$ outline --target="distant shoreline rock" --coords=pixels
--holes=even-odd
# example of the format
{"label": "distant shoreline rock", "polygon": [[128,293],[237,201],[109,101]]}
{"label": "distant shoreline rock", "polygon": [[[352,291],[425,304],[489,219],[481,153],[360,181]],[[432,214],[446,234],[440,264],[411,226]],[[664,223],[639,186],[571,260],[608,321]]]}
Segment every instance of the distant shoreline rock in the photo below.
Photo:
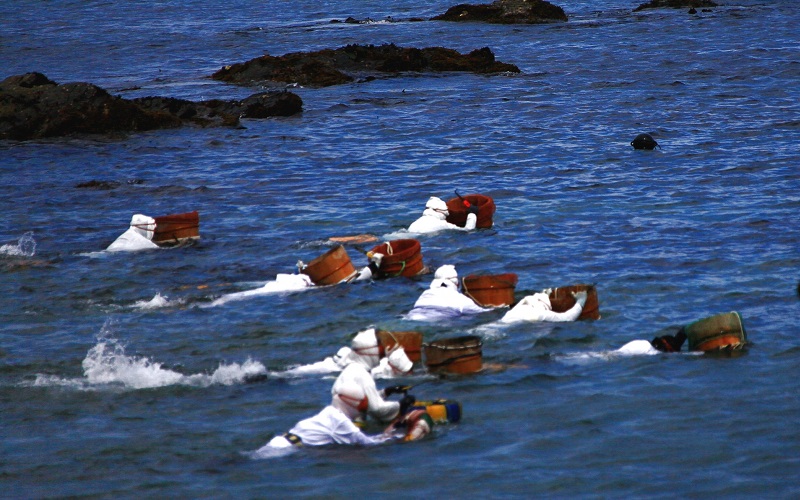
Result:
{"label": "distant shoreline rock", "polygon": [[395,74],[405,72],[470,72],[484,74],[508,72],[519,73],[519,68],[512,64],[497,62],[493,53],[488,47],[477,49],[465,55],[454,50],[440,47],[419,48],[404,48],[391,44],[379,45],[349,45],[336,49],[326,49],[313,52],[297,52],[279,56],[265,55],[246,62],[226,66],[211,75],[213,79],[241,85],[249,85],[265,82],[300,85],[314,87],[324,87],[352,82],[358,77],[374,78],[374,74]]}
{"label": "distant shoreline rock", "polygon": [[20,141],[80,134],[105,134],[134,132],[181,127],[185,125],[208,126],[238,126],[240,118],[264,118],[270,116],[288,116],[302,111],[302,101],[299,96],[286,92],[257,94],[240,101],[213,100],[200,102],[160,97],[147,97],[128,100],[118,96],[113,96],[98,86],[84,82],[58,84],[39,72],[7,77],[0,84],[0,138]]}
{"label": "distant shoreline rock", "polygon": [[682,9],[683,8],[697,8],[718,7],[718,4],[710,0],[651,0],[651,1],[640,5],[633,11],[635,12],[647,9],[666,8]]}
{"label": "distant shoreline rock", "polygon": [[462,4],[449,8],[444,14],[431,18],[437,20],[459,22],[483,22],[497,24],[536,24],[560,21],[566,22],[568,19],[563,9],[544,0],[497,0],[490,4]]}

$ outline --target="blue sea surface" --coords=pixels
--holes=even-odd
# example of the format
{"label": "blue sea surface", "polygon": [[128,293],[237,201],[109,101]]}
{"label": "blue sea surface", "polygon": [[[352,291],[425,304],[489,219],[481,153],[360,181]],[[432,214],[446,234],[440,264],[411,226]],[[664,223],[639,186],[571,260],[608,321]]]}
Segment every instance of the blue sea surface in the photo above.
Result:
{"label": "blue sea surface", "polygon": [[[13,0],[0,4],[0,78],[38,70],[59,83],[88,81],[126,98],[153,95],[194,99],[241,99],[265,88],[228,85],[209,78],[220,67],[256,57],[361,44],[448,47],[464,52],[488,46],[499,60],[519,66],[521,74],[402,74],[327,88],[289,88],[303,98],[303,113],[292,117],[242,121],[242,128],[184,128],[110,137],[75,137],[0,144],[0,496],[11,498],[119,498],[456,497],[797,498],[800,494],[800,338],[796,321],[800,315],[800,13],[794,0],[722,0],[713,10],[662,9],[633,12],[639,1],[559,1],[570,21],[536,26],[427,21],[458,2],[432,1],[59,1]],[[327,251],[329,236],[396,233],[418,218],[429,195],[450,199],[455,191],[490,195],[498,206],[492,229],[421,236],[426,265],[454,264],[460,273],[518,273],[517,297],[549,287],[597,283],[601,320],[491,328],[503,309],[453,323],[415,324],[403,319],[432,276],[356,283],[210,305],[225,294],[254,289]],[[368,447],[307,447],[283,458],[257,459],[250,453],[329,403],[332,378],[317,376],[249,381],[248,376],[321,360],[368,327],[423,331],[426,341],[476,333],[482,335],[485,371],[474,375],[430,377],[420,365],[408,380],[419,399],[446,398],[462,403],[463,418],[419,442]],[[675,354],[625,357],[610,353],[633,339],[651,339],[706,316],[738,310],[752,344],[739,356]],[[200,211],[202,239],[192,247],[114,254],[101,251],[126,229],[133,213],[156,215]],[[629,142],[640,133],[651,133],[662,148],[634,151]],[[110,183],[108,190],[77,187],[92,180]],[[358,267],[367,259],[351,246],[348,254]],[[330,23],[351,17],[368,23]]]}

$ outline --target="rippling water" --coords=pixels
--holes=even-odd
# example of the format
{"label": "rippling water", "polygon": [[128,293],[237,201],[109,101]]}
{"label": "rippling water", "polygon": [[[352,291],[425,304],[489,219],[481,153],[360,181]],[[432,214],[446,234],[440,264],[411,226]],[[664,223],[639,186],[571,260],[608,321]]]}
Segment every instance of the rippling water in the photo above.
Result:
{"label": "rippling water", "polygon": [[[410,75],[324,89],[294,88],[305,102],[301,117],[245,122],[243,129],[179,129],[117,137],[0,144],[0,403],[1,483],[10,497],[98,496],[247,497],[398,495],[607,497],[738,496],[798,497],[800,403],[795,376],[800,368],[797,325],[800,95],[799,16],[794,1],[725,1],[723,7],[691,16],[682,9],[631,13],[638,1],[565,2],[569,23],[525,27],[407,21],[440,14],[451,2],[211,2],[14,1],[0,5],[0,58],[5,76],[36,70],[59,82],[89,81],[125,97],[240,98],[261,89],[225,85],[208,79],[213,70],[262,55],[363,43],[451,47],[464,52],[488,45],[500,60],[520,66],[521,75]],[[429,282],[402,279],[264,296],[208,307],[223,294],[255,288],[323,252],[328,236],[366,232],[385,236],[415,220],[429,195],[451,198],[453,190],[490,194],[498,205],[494,228],[470,234],[440,234],[421,238],[427,265],[455,264],[460,272],[516,272],[518,294],[580,282],[597,282],[603,318],[595,322],[485,329],[503,313],[421,328],[429,339],[483,331],[485,362],[506,365],[505,370],[442,380],[415,375],[417,397],[447,397],[463,403],[464,420],[419,443],[365,448],[306,449],[282,460],[251,460],[246,454],[327,404],[331,380],[317,377],[245,383],[248,375],[321,360],[366,326],[411,329],[401,318]],[[753,345],[745,355],[732,358],[684,355],[620,357],[608,353],[635,338],[650,338],[696,319],[733,309],[740,312]],[[135,213],[162,215],[199,209],[203,241],[197,246],[132,254],[101,254]],[[652,133],[663,149],[636,152],[628,144],[640,132]],[[76,188],[90,179],[120,183],[113,190]],[[378,21],[368,24],[330,24],[350,16]]]}

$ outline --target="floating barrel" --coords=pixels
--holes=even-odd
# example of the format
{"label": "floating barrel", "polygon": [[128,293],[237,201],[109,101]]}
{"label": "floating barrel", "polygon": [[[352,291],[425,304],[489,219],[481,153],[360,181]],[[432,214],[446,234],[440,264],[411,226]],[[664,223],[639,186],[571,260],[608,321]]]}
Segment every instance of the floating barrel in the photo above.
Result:
{"label": "floating barrel", "polygon": [[400,276],[411,277],[421,273],[425,270],[421,252],[421,245],[419,241],[415,239],[400,239],[387,242],[374,247],[371,252],[384,254],[376,278],[382,279]]}
{"label": "floating barrel", "polygon": [[411,408],[411,410],[424,409],[431,418],[435,424],[439,424],[456,423],[461,419],[462,409],[460,402],[440,399],[433,401],[417,401]]}
{"label": "floating barrel", "polygon": [[338,245],[327,252],[311,261],[301,272],[308,275],[316,285],[333,285],[351,278],[357,273],[345,249],[342,245]]}
{"label": "floating barrel", "polygon": [[515,287],[518,281],[518,276],[513,273],[507,273],[495,275],[468,275],[462,279],[462,283],[463,293],[471,298],[479,305],[486,307],[494,307],[509,306],[514,303],[514,295]]}
{"label": "floating barrel", "polygon": [[472,205],[478,205],[478,209],[476,228],[491,228],[493,224],[493,218],[496,208],[494,201],[491,197],[479,194],[470,194],[448,200],[447,205],[449,214],[446,219],[446,221],[461,227],[465,227],[468,212],[461,199],[462,198],[466,200]]}
{"label": "floating barrel", "polygon": [[726,348],[738,348],[743,346],[747,341],[746,333],[739,313],[733,312],[719,314],[699,320],[684,326],[688,341],[688,347],[690,351],[708,351]]}
{"label": "floating barrel", "polygon": [[413,364],[421,360],[421,356],[423,336],[421,332],[411,331],[391,332],[377,329],[376,334],[379,344],[380,352],[381,356],[385,356],[389,351],[399,344],[404,350],[407,356]]}
{"label": "floating barrel", "polygon": [[557,288],[553,289],[549,296],[553,312],[565,312],[570,309],[575,305],[576,301],[571,292],[587,291],[587,299],[582,311],[578,319],[591,319],[595,320],[600,319],[599,305],[599,301],[595,285],[582,284]]}
{"label": "floating barrel", "polygon": [[464,336],[455,338],[439,340],[423,345],[426,365],[431,372],[446,372],[460,374],[466,374],[478,372],[482,367],[482,340],[477,336]]}
{"label": "floating barrel", "polygon": [[156,223],[152,241],[157,244],[162,245],[176,244],[181,243],[187,240],[199,239],[199,213],[196,211],[193,212],[156,217],[154,219]]}

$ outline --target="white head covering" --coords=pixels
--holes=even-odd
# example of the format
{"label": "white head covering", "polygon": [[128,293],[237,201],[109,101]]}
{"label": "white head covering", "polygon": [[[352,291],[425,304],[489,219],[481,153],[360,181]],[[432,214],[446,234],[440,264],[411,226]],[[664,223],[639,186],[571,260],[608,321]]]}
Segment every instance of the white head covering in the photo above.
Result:
{"label": "white head covering", "polygon": [[352,361],[361,363],[368,371],[377,366],[380,361],[380,350],[375,328],[369,328],[358,333],[351,341],[351,347],[352,351],[348,356]]}
{"label": "white head covering", "polygon": [[398,347],[388,355],[388,362],[391,367],[398,372],[404,374],[410,372],[413,366],[413,362],[408,357],[403,347]]}
{"label": "white head covering", "polygon": [[441,199],[437,197],[430,197],[425,206],[427,208],[435,210],[448,211],[447,204]]}
{"label": "white head covering", "polygon": [[347,381],[338,385],[334,383],[331,405],[344,413],[348,418],[353,419],[366,411],[368,404],[366,395],[362,387],[355,383]]}
{"label": "white head covering", "polygon": [[155,218],[140,214],[136,214],[132,216],[130,227],[142,236],[150,240],[153,238],[156,224]]}
{"label": "white head covering", "polygon": [[443,265],[438,268],[435,273],[434,278],[431,283],[430,288],[434,289],[437,288],[444,287],[456,289],[458,288],[458,275],[454,265]]}
{"label": "white head covering", "polygon": [[443,200],[437,197],[430,197],[426,204],[425,209],[422,215],[427,216],[434,217],[441,220],[445,220],[449,212],[447,205]]}

